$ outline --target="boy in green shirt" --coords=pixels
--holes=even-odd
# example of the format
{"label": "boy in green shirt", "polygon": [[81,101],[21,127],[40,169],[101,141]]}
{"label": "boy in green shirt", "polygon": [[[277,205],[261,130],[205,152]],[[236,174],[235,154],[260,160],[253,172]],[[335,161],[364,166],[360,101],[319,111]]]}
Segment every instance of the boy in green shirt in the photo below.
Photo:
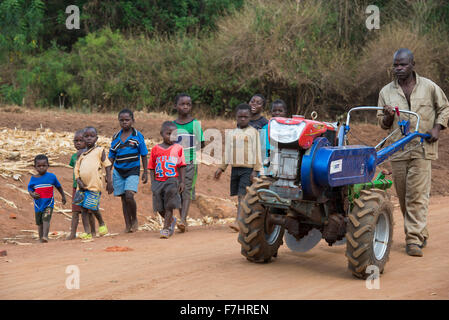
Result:
{"label": "boy in green shirt", "polygon": [[183,147],[186,162],[185,173],[185,188],[181,195],[182,201],[182,206],[180,210],[181,219],[177,225],[179,230],[184,233],[187,229],[187,216],[191,200],[195,200],[195,187],[198,171],[198,165],[196,157],[196,152],[204,147],[204,137],[200,122],[191,116],[192,105],[192,101],[190,96],[184,93],[176,95],[175,102],[175,108],[178,113],[178,117],[174,122],[177,127],[177,134],[178,138],[177,142]]}
{"label": "boy in green shirt", "polygon": [[[72,216],[71,231],[70,235],[65,239],[72,240],[76,238],[76,232],[79,221],[79,214],[81,214],[81,207],[77,205],[73,202],[75,195],[77,187],[77,183],[76,181],[74,171],[73,174],[73,179],[72,202]],[[83,130],[79,130],[75,132],[74,139],[74,145],[77,150],[72,156],[70,160],[69,166],[74,168],[79,155],[84,152],[86,147],[85,142],[83,138]]]}

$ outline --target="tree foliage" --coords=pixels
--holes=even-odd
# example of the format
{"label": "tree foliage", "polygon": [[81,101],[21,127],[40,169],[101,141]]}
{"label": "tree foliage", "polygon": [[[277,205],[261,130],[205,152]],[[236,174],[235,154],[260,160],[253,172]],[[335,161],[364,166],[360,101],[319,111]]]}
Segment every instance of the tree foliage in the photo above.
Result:
{"label": "tree foliage", "polygon": [[[45,5],[42,0],[5,0],[0,3],[0,54],[5,54],[9,53],[21,56],[20,55],[37,49],[41,39],[44,27]],[[13,59],[13,55],[9,58]]]}
{"label": "tree foliage", "polygon": [[[80,38],[85,36],[89,33],[108,27],[114,30],[135,34],[139,33],[154,34],[167,34],[184,33],[197,34],[211,31],[216,29],[216,22],[218,18],[243,6],[243,0],[166,0],[162,1],[154,0],[72,0],[68,1],[50,0],[3,0],[0,4],[0,46],[5,51],[27,52],[33,49],[51,47],[52,42],[69,49]],[[66,30],[65,23],[67,16],[65,10],[68,5],[76,5],[81,9],[80,30]]]}

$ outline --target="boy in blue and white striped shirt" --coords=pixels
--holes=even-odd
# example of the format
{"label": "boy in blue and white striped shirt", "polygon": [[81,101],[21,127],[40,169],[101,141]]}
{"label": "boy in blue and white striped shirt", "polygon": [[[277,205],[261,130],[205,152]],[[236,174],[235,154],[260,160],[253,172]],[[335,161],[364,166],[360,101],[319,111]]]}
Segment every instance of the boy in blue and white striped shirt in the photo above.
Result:
{"label": "boy in blue and white striped shirt", "polygon": [[140,173],[140,159],[143,164],[143,170],[142,181],[145,185],[148,180],[147,160],[148,150],[145,144],[144,136],[133,127],[134,121],[133,111],[124,108],[118,115],[119,122],[122,129],[113,136],[109,153],[109,160],[114,164],[113,177],[114,196],[121,196],[124,217],[126,227],[125,232],[131,232],[136,231],[138,226],[136,202],[133,195],[137,192]]}

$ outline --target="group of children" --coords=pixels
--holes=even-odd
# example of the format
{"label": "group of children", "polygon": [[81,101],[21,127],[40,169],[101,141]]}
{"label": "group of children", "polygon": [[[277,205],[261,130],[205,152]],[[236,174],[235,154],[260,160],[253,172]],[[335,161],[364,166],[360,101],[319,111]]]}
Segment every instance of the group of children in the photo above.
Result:
{"label": "group of children", "polygon": [[[160,131],[163,141],[152,148],[148,159],[148,151],[142,134],[134,128],[134,116],[132,110],[124,109],[117,115],[121,129],[113,136],[109,153],[102,147],[96,145],[98,138],[96,129],[90,126],[75,132],[74,143],[76,150],[70,161],[70,166],[74,167],[73,177],[71,234],[66,238],[70,240],[76,238],[76,231],[81,213],[84,231],[79,238],[90,240],[95,233],[95,219],[99,221],[99,236],[109,233],[99,210],[100,195],[103,189],[103,169],[106,173],[105,181],[107,193],[121,198],[126,232],[135,232],[138,226],[136,202],[134,196],[138,189],[141,161],[143,165],[142,183],[147,184],[149,168],[154,211],[159,213],[164,219],[164,224],[159,236],[166,239],[173,235],[176,225],[181,232],[187,231],[187,217],[191,201],[195,199],[195,188],[198,172],[196,153],[205,146],[203,131],[199,121],[192,116],[192,98],[184,93],[175,97],[175,106],[178,116],[176,120],[163,122]],[[231,176],[231,196],[238,195],[237,220],[240,215],[241,208],[240,204],[253,177],[259,174],[263,169],[260,159],[265,157],[269,149],[267,130],[269,121],[261,115],[266,103],[265,97],[258,94],[253,96],[248,104],[240,104],[236,110],[237,128],[229,132],[226,138],[224,162],[215,173],[215,179],[219,179],[230,163],[232,167]],[[54,174],[47,172],[49,165],[48,158],[44,155],[35,156],[34,165],[38,175],[32,175],[28,187],[29,193],[34,199],[36,223],[38,227],[40,242],[48,242],[48,235],[54,203],[53,186],[60,192],[63,204],[67,203],[62,187]],[[271,116],[287,117],[287,105],[281,100],[275,100],[271,106]],[[175,208],[179,210],[180,220],[173,216]],[[230,227],[238,232],[238,226],[235,222]]]}

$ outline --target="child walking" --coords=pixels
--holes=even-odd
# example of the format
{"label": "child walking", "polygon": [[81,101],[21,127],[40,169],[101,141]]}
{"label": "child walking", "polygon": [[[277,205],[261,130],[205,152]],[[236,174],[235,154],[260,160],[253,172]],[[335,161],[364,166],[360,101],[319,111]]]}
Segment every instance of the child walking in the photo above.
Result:
{"label": "child walking", "polygon": [[66,198],[62,187],[55,175],[47,171],[49,167],[49,162],[47,156],[41,154],[34,157],[34,166],[38,174],[31,177],[28,186],[29,193],[34,200],[35,216],[35,220],[38,227],[39,239],[41,243],[48,243],[48,236],[52,214],[54,206],[54,187],[61,193],[62,203],[66,204]]}
{"label": "child walking", "polygon": [[85,127],[83,137],[86,144],[86,151],[81,154],[75,165],[75,178],[77,182],[79,190],[84,193],[84,199],[80,205],[82,209],[82,220],[85,232],[79,237],[85,240],[92,239],[93,229],[91,231],[90,220],[93,220],[93,215],[97,214],[99,219],[99,230],[100,234],[107,233],[107,228],[99,211],[99,205],[102,188],[103,190],[102,173],[102,167],[106,172],[106,176],[107,190],[109,194],[113,191],[111,175],[111,163],[107,157],[104,148],[96,145],[98,138],[96,129],[93,127]]}
{"label": "child walking", "polygon": [[[73,202],[73,199],[75,199],[76,190],[77,188],[77,184],[74,171],[73,172],[73,178],[72,201],[72,214],[71,231],[70,235],[65,239],[72,240],[76,238],[76,232],[79,221],[79,216],[81,213],[81,207]],[[69,165],[74,168],[77,160],[81,154],[81,153],[85,151],[86,145],[83,136],[83,130],[79,130],[75,132],[74,139],[74,145],[77,151],[71,157]]]}
{"label": "child walking", "polygon": [[[73,178],[72,201],[72,212],[71,231],[65,240],[72,240],[76,238],[76,233],[79,221],[79,216],[82,210],[81,207],[74,202],[76,192],[77,188],[77,182],[76,182],[74,170],[73,171]],[[86,149],[86,145],[83,137],[84,129],[75,132],[74,139],[74,145],[77,151],[72,156],[70,160],[69,165],[74,168],[79,157]],[[91,230],[92,234],[95,234],[95,219],[90,219]],[[100,230],[100,235],[105,235],[108,231],[106,226]],[[94,215],[100,223],[101,218],[101,214],[97,211]]]}
{"label": "child walking", "polygon": [[251,185],[252,180],[262,168],[260,156],[261,155],[260,138],[258,131],[249,124],[251,116],[251,107],[247,104],[241,104],[236,107],[237,128],[231,131],[226,133],[225,144],[225,152],[224,161],[220,168],[217,169],[214,176],[215,179],[219,179],[221,175],[226,169],[229,163],[232,167],[230,186],[230,196],[238,195],[238,206],[237,217],[235,223],[229,226],[238,233],[239,229],[237,222],[241,214],[241,202],[246,193],[246,187]]}
{"label": "child walking", "polygon": [[177,140],[175,133],[177,129],[176,124],[170,121],[166,121],[162,124],[160,133],[163,139],[163,143],[156,145],[152,148],[148,165],[148,169],[150,169],[151,187],[153,195],[153,207],[154,211],[159,213],[164,219],[164,224],[163,228],[160,232],[160,238],[166,239],[173,235],[177,220],[173,215],[173,210],[181,208],[181,200],[180,193],[184,192],[185,180],[185,168],[186,164],[183,149],[181,145],[173,142]]}
{"label": "child walking", "polygon": [[262,129],[268,122],[268,120],[264,117],[261,114],[265,106],[266,102],[266,100],[264,96],[260,94],[255,94],[251,99],[249,103],[251,112],[251,117],[249,123],[249,125],[253,127],[258,130]]}
{"label": "child walking", "polygon": [[140,173],[140,157],[143,165],[142,183],[146,184],[148,180],[147,158],[148,152],[143,135],[133,127],[134,123],[133,111],[124,108],[118,115],[119,123],[122,129],[113,136],[108,156],[110,161],[114,167],[113,172],[113,182],[114,196],[120,196],[121,198],[123,212],[125,223],[125,233],[133,232],[137,231],[138,226],[136,202],[133,194],[137,193]]}
{"label": "child walking", "polygon": [[174,122],[177,128],[178,143],[183,147],[184,151],[186,165],[185,170],[185,188],[181,195],[182,205],[180,211],[180,216],[181,218],[177,225],[179,230],[183,232],[187,231],[187,217],[191,201],[195,199],[195,185],[197,180],[198,170],[198,165],[196,157],[196,152],[205,146],[204,137],[200,122],[192,116],[192,101],[190,96],[184,93],[176,95],[175,101],[175,105],[178,115],[177,119]]}

